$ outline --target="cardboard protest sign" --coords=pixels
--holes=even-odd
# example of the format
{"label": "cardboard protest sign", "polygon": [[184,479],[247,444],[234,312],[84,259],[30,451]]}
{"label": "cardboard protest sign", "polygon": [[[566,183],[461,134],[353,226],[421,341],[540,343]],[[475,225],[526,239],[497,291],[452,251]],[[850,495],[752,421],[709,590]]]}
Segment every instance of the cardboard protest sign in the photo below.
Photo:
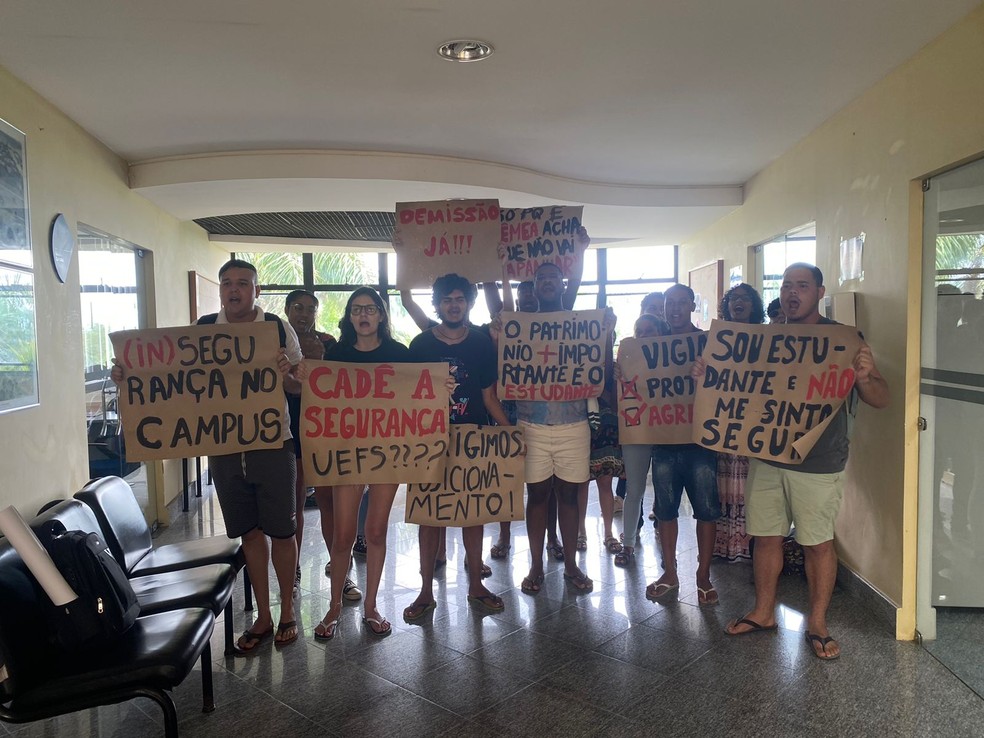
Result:
{"label": "cardboard protest sign", "polygon": [[703,354],[708,368],[698,384],[694,423],[694,440],[704,446],[724,452],[794,464],[802,462],[849,394],[854,384],[853,360],[862,342],[855,327],[837,325],[750,325],[714,320],[711,325],[707,344]]}
{"label": "cardboard protest sign", "polygon": [[500,211],[498,201],[491,199],[396,203],[397,285],[403,288],[430,287],[436,278],[448,273],[457,273],[473,282],[502,280],[502,268],[498,255],[500,228]]}
{"label": "cardboard protest sign", "polygon": [[575,247],[575,237],[582,220],[583,206],[547,206],[522,209],[504,209],[500,211],[501,229],[499,239],[504,248],[506,269],[509,278],[521,281],[532,279],[537,268],[543,263],[552,263],[558,266],[565,277],[571,276],[583,256]]}
{"label": "cardboard protest sign", "polygon": [[691,375],[693,362],[701,353],[707,340],[707,333],[693,332],[687,334],[639,339],[627,338],[622,340],[619,347],[618,361],[622,377],[618,384],[619,439],[621,443],[636,444],[660,444],[671,445],[692,443],[696,383]]}
{"label": "cardboard protest sign", "polygon": [[461,423],[450,427],[450,440],[443,478],[434,484],[412,484],[408,486],[405,522],[440,527],[465,527],[487,523],[520,520],[524,518],[525,445],[522,430],[516,427],[483,427]]}
{"label": "cardboard protest sign", "polygon": [[444,385],[450,371],[447,363],[365,364],[306,360],[307,375],[302,385],[300,435],[305,481],[312,486],[344,484],[434,482],[442,479],[447,449],[448,417],[448,393]]}
{"label": "cardboard protest sign", "polygon": [[498,344],[501,400],[568,401],[600,396],[604,383],[606,348],[610,340],[612,326],[605,324],[606,310],[533,313],[501,313],[502,328]]}
{"label": "cardboard protest sign", "polygon": [[114,332],[110,334],[116,358],[124,367],[124,381],[118,392],[127,459],[137,461],[235,453],[251,449],[280,447],[284,444],[282,418],[286,406],[277,359],[280,348],[277,327],[270,321],[252,323],[222,324]]}

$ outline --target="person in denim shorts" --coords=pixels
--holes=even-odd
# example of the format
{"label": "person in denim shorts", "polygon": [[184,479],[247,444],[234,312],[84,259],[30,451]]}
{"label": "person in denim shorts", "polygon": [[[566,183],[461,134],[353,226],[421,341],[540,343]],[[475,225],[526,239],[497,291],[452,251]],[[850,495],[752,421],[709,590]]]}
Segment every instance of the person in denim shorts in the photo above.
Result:
{"label": "person in denim shorts", "polygon": [[[679,591],[679,579],[676,567],[676,547],[678,536],[678,516],[683,490],[686,489],[695,516],[699,559],[696,578],[699,605],[712,605],[718,603],[718,594],[710,581],[710,566],[716,533],[716,521],[722,515],[717,484],[717,453],[695,444],[654,446],[652,452],[653,483],[655,495],[655,510],[664,570],[662,575],[647,587],[646,596],[654,601]],[[681,284],[675,284],[665,292],[664,315],[674,335],[700,331],[691,321],[691,316],[696,307],[693,289]],[[623,447],[627,472],[641,466],[631,459]]]}

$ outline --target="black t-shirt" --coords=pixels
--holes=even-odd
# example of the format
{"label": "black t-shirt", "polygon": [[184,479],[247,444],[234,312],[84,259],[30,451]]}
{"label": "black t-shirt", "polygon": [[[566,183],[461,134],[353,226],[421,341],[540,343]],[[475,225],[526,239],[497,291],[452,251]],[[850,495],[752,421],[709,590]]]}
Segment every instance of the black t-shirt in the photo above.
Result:
{"label": "black t-shirt", "polygon": [[464,340],[455,344],[444,343],[430,330],[420,334],[410,343],[410,351],[413,361],[422,362],[447,361],[458,384],[452,396],[449,411],[450,422],[454,424],[468,423],[483,425],[489,424],[489,417],[483,401],[482,390],[496,383],[496,355],[492,341],[474,328],[470,328]]}
{"label": "black t-shirt", "polygon": [[368,351],[360,351],[354,345],[348,344],[336,343],[326,351],[325,360],[332,361],[360,363],[406,363],[411,361],[409,349],[402,344],[392,339],[385,339],[378,348]]}

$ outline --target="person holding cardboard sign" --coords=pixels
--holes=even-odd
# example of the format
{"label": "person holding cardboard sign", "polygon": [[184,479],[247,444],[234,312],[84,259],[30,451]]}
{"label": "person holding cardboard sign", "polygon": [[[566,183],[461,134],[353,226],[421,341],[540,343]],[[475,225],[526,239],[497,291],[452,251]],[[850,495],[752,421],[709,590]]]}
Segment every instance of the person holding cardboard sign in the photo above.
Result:
{"label": "person holding cardboard sign", "polygon": [[[338,342],[327,353],[326,360],[359,363],[403,363],[411,360],[409,350],[391,337],[389,319],[384,301],[374,289],[361,286],[351,294],[347,302],[345,312],[339,322],[340,336]],[[365,485],[338,485],[332,489],[334,522],[330,569],[331,589],[329,610],[315,629],[314,636],[316,640],[329,640],[334,637],[340,616],[346,580],[357,530],[358,512]],[[392,632],[391,624],[376,610],[376,600],[385,558],[388,521],[398,484],[370,484],[369,489],[369,508],[366,522],[367,564],[363,623],[372,635],[387,636]]]}
{"label": "person holding cardboard sign", "polygon": [[[234,645],[238,654],[252,653],[259,644],[273,636],[277,645],[285,645],[298,639],[298,626],[294,617],[292,593],[297,560],[294,483],[296,470],[288,411],[285,398],[283,420],[283,447],[209,456],[209,466],[229,538],[241,537],[245,563],[254,590],[257,618]],[[278,365],[286,386],[300,386],[292,372],[302,358],[297,336],[291,327],[272,314],[267,314],[256,301],[260,293],[256,269],[248,262],[234,259],[225,263],[219,270],[220,313],[202,316],[197,324],[220,324],[274,322],[278,325],[281,347],[278,358]],[[281,599],[280,621],[275,630],[271,612],[268,568],[271,558],[280,589]],[[111,377],[118,384],[124,380],[124,368],[115,359]]]}
{"label": "person holding cardboard sign", "polygon": [[[490,417],[501,426],[510,424],[495,393],[496,386],[495,353],[491,339],[468,324],[468,313],[473,306],[477,295],[476,287],[458,274],[447,274],[434,281],[432,301],[441,323],[413,338],[409,351],[416,362],[447,361],[457,384],[450,399],[449,421],[453,424],[488,425]],[[440,540],[445,534],[445,528],[421,525],[419,531],[421,590],[414,602],[403,611],[404,619],[412,622],[420,619],[436,607],[432,584]],[[469,583],[468,603],[489,613],[501,612],[505,607],[502,599],[490,592],[483,584],[482,544],[484,532],[482,524],[462,527]]]}
{"label": "person holding cardboard sign", "polygon": [[[755,605],[751,611],[726,625],[726,633],[735,636],[778,629],[775,613],[778,581],[783,565],[782,541],[795,520],[797,537],[804,549],[810,601],[805,637],[813,655],[823,660],[839,658],[840,646],[827,630],[826,613],[833,592],[837,569],[837,556],[834,547],[834,525],[843,495],[843,473],[848,457],[848,401],[843,404],[832,421],[800,464],[795,465],[756,459],[751,459],[746,489],[747,531],[756,538],[753,566],[755,585]],[[834,324],[820,314],[818,305],[825,293],[822,272],[812,264],[794,263],[785,270],[780,290],[781,306],[788,325]],[[855,376],[853,393],[872,408],[886,407],[890,398],[888,385],[875,365],[871,349],[863,341],[852,364]],[[703,367],[695,365],[694,373],[699,375]]]}
{"label": "person holding cardboard sign", "polygon": [[[527,510],[527,525],[532,560],[529,573],[522,582],[521,589],[526,595],[539,592],[544,579],[543,556],[550,494],[557,495],[558,517],[564,548],[565,580],[579,592],[590,592],[594,583],[576,564],[576,541],[578,525],[578,493],[581,484],[589,478],[590,434],[585,400],[561,401],[517,401],[517,418],[527,440],[526,475],[528,491]],[[544,263],[537,269],[534,278],[534,286],[541,313],[564,310],[564,281],[560,268],[551,263]],[[590,242],[582,228],[578,238]]]}
{"label": "person holding cardboard sign", "polygon": [[[623,454],[631,497],[636,498],[631,489],[645,484],[645,475],[652,460],[656,516],[664,573],[647,587],[646,596],[652,600],[658,600],[679,591],[679,580],[676,567],[676,552],[679,506],[685,489],[692,506],[696,524],[699,561],[696,578],[699,605],[712,605],[718,603],[718,595],[710,579],[710,567],[716,532],[716,522],[721,513],[716,477],[717,462],[715,453],[695,443],[672,445],[623,444]],[[665,292],[665,319],[674,335],[699,333],[700,329],[692,323],[691,316],[696,307],[693,289],[676,283]],[[625,533],[626,547],[634,543],[633,531],[630,527]]]}

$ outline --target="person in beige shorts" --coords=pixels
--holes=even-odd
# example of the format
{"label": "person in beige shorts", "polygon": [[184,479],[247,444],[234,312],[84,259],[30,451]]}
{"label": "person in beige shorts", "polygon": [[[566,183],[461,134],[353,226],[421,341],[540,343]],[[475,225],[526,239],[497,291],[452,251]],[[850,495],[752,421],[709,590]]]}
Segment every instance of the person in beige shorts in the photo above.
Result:
{"label": "person in beige shorts", "polygon": [[[840,646],[828,632],[826,617],[836,578],[837,557],[834,545],[834,524],[843,496],[843,473],[848,457],[848,408],[855,395],[871,407],[886,407],[890,398],[888,384],[876,368],[870,347],[863,342],[853,362],[855,385],[851,395],[800,465],[789,465],[751,458],[746,489],[746,516],[748,533],[755,537],[753,564],[756,597],[753,610],[726,625],[726,633],[736,636],[777,629],[775,613],[778,581],[783,565],[782,542],[795,520],[797,538],[804,548],[810,605],[805,636],[813,654],[824,661],[840,656]],[[834,323],[820,315],[818,306],[825,293],[822,272],[813,265],[796,262],[785,269],[780,291],[780,302],[788,325]]]}

